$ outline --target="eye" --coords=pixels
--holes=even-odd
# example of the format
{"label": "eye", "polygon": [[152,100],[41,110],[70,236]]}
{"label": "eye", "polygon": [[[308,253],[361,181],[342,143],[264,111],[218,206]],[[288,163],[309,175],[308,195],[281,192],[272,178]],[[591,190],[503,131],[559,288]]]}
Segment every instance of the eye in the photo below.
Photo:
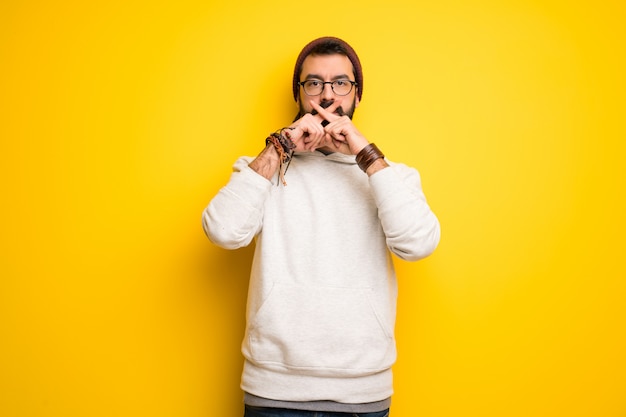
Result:
{"label": "eye", "polygon": [[335,80],[335,85],[339,87],[343,87],[349,84],[350,83],[346,80],[337,80],[336,82]]}
{"label": "eye", "polygon": [[321,81],[317,80],[309,80],[305,82],[311,87],[319,87],[322,83]]}

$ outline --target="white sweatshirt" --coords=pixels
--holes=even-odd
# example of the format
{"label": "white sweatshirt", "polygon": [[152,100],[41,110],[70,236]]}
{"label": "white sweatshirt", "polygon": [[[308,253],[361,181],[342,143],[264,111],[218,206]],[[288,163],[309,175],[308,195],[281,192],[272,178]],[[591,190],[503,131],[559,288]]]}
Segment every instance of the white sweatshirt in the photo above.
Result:
{"label": "white sweatshirt", "polygon": [[249,287],[246,330],[242,348],[245,359],[241,388],[246,392],[268,399],[305,402],[327,400],[352,404],[380,401],[392,396],[391,367],[396,358],[394,331],[396,309],[397,287],[391,252],[405,260],[418,260],[431,254],[438,244],[440,233],[438,220],[426,203],[417,171],[402,164],[393,163],[369,177],[357,167],[354,156],[314,152],[295,154],[285,177],[288,186],[268,181],[248,167],[249,157],[240,158],[236,163],[230,180],[213,199],[203,213],[203,228],[212,242],[227,249],[234,249],[248,245],[256,237],[256,246]]}

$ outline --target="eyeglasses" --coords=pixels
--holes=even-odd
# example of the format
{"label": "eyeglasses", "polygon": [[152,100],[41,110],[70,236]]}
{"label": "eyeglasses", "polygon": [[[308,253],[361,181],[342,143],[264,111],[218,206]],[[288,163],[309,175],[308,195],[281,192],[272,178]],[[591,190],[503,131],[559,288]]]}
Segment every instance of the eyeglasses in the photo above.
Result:
{"label": "eyeglasses", "polygon": [[332,90],[336,95],[343,96],[348,95],[352,90],[353,86],[359,85],[354,81],[343,79],[332,81],[326,82],[319,80],[312,79],[297,83],[298,85],[303,87],[305,93],[309,96],[316,96],[322,94],[323,91],[326,84],[330,84]]}

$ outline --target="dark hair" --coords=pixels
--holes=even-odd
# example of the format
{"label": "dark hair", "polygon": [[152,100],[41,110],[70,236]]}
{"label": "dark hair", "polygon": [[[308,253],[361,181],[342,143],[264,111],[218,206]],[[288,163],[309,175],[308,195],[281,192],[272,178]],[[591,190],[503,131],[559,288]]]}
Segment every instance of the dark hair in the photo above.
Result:
{"label": "dark hair", "polygon": [[297,102],[299,93],[299,78],[301,74],[302,65],[306,57],[310,55],[327,55],[340,54],[348,57],[353,65],[353,71],[357,85],[357,98],[361,99],[363,84],[363,79],[362,70],[359,58],[353,48],[347,42],[335,37],[323,37],[312,41],[304,47],[297,58],[294,70],[293,83],[293,90],[294,98]]}

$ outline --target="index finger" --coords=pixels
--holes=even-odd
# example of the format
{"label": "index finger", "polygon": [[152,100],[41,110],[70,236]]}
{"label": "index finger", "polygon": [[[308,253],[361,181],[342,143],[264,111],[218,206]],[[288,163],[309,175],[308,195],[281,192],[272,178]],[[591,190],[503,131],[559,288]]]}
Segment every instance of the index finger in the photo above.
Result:
{"label": "index finger", "polygon": [[[336,120],[341,117],[333,113],[339,107],[339,103],[334,103],[326,109],[321,106],[313,101],[310,101],[310,103],[315,110],[325,121],[330,122]],[[321,123],[325,126],[325,125],[329,123]]]}

